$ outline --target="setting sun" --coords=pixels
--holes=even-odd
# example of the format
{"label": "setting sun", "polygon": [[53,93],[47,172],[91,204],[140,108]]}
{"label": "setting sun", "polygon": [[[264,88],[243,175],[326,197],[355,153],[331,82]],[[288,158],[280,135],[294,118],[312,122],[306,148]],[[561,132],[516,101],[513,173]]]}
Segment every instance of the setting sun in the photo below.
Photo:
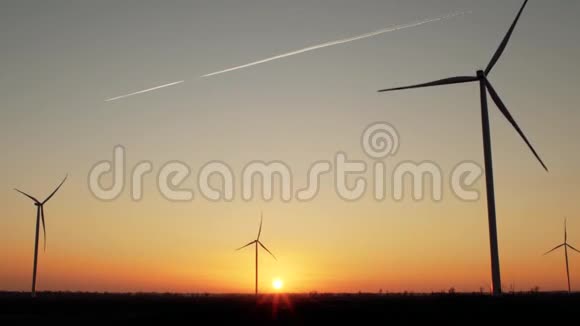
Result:
{"label": "setting sun", "polygon": [[281,279],[277,278],[273,280],[272,285],[274,289],[278,291],[282,289],[284,285],[283,281]]}

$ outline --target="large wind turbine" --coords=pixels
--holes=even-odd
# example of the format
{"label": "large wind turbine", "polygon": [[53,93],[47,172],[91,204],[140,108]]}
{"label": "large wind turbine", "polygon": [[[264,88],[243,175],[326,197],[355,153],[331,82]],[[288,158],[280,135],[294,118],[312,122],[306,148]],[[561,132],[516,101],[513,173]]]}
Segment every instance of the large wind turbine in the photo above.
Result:
{"label": "large wind turbine", "polygon": [[558,249],[562,247],[564,247],[565,256],[566,268],[568,287],[568,292],[571,293],[571,285],[569,267],[568,252],[568,248],[569,248],[579,253],[580,253],[580,251],[575,248],[571,245],[567,243],[567,222],[565,219],[564,228],[564,243],[557,246],[551,250],[545,253],[544,255],[547,255]]}
{"label": "large wind turbine", "polygon": [[65,182],[67,178],[67,175],[58,186],[45,200],[41,202],[34,197],[17,189],[13,189],[18,192],[32,200],[37,208],[36,227],[35,238],[34,259],[33,268],[32,291],[32,297],[36,296],[36,284],[38,249],[39,235],[40,223],[42,220],[42,224],[44,236],[44,250],[46,250],[46,232],[44,212],[44,205],[52,198]]}
{"label": "large wind turbine", "polygon": [[481,70],[477,71],[475,76],[464,76],[448,78],[440,80],[416,85],[381,90],[378,92],[384,92],[409,89],[474,82],[479,82],[480,90],[483,143],[486,177],[487,203],[488,212],[492,275],[493,293],[497,295],[501,294],[501,282],[497,230],[493,170],[490,131],[487,98],[488,92],[500,111],[523,139],[534,155],[547,172],[547,168],[523,132],[514,119],[487,78],[506,48],[518,21],[529,0],[525,0],[516,17],[499,47],[493,56],[485,71]]}
{"label": "large wind turbine", "polygon": [[258,292],[258,248],[260,246],[266,251],[276,260],[277,260],[275,256],[266,247],[260,240],[261,233],[262,229],[263,216],[261,213],[261,217],[259,229],[256,240],[252,241],[245,245],[235,250],[237,250],[238,251],[247,247],[251,245],[255,245],[255,293],[257,296]]}

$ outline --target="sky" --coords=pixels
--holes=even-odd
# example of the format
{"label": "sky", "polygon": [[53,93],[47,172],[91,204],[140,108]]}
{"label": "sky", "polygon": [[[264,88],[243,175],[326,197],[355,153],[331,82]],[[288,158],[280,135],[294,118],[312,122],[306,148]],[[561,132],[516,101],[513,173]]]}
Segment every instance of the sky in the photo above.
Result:
{"label": "sky", "polygon": [[[0,207],[0,290],[29,291],[32,270],[35,206],[12,189],[16,187],[39,197],[47,196],[68,172],[69,180],[46,206],[48,249],[39,256],[38,290],[178,292],[253,292],[254,259],[252,250],[234,251],[255,238],[261,210],[265,213],[262,240],[279,260],[260,254],[260,288],[270,292],[273,278],[282,278],[288,292],[437,291],[454,287],[461,292],[490,287],[489,246],[483,178],[473,186],[483,194],[478,201],[462,201],[445,188],[443,200],[375,200],[370,193],[354,202],[341,200],[334,191],[332,175],[322,176],[320,194],[309,202],[255,199],[214,202],[204,199],[195,188],[195,177],[205,162],[224,161],[238,174],[251,161],[282,161],[293,169],[295,187],[304,187],[310,163],[332,159],[339,150],[352,159],[375,163],[360,147],[361,135],[367,125],[383,120],[396,128],[400,137],[400,151],[384,160],[389,170],[401,162],[435,161],[447,176],[460,161],[483,163],[478,88],[475,84],[378,95],[378,89],[472,73],[486,66],[522,3],[516,0],[372,0],[120,1],[1,1],[0,5]],[[568,218],[569,243],[580,247],[579,130],[580,70],[579,2],[573,0],[531,1],[524,13],[509,46],[489,78],[550,169],[546,174],[522,141],[496,109],[490,104],[502,275],[505,288],[559,290],[566,288],[563,252],[544,257],[543,253],[563,241],[563,219]],[[89,170],[100,161],[110,160],[116,145],[125,147],[128,169],[145,160],[153,163],[153,173],[145,178],[143,200],[131,200],[129,185],[114,201],[101,201],[89,191]],[[443,16],[457,11],[472,11],[467,15],[302,54],[207,78],[199,76],[321,43],[356,36],[392,26]],[[155,177],[166,162],[185,161],[193,173],[182,185],[196,191],[193,202],[166,201],[156,189]],[[108,103],[105,99],[180,80],[188,82]],[[573,284],[580,290],[580,255],[570,253]]]}

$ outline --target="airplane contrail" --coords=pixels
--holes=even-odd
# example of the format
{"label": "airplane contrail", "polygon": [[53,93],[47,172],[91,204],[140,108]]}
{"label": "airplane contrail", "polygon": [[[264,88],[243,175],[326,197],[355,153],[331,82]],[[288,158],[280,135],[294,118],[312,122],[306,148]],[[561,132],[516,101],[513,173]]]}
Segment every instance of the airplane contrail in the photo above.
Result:
{"label": "airplane contrail", "polygon": [[[446,20],[455,17],[471,13],[471,11],[465,11],[463,12],[458,12],[435,18],[429,19],[407,24],[396,25],[372,32],[344,39],[336,40],[308,47],[298,50],[278,55],[257,61],[207,74],[200,76],[200,78],[205,78],[222,74],[234,71],[265,63],[299,54],[337,45],[343,44],[355,41],[373,37],[383,34],[400,30],[416,27],[430,23]],[[105,100],[107,102],[118,100],[132,96],[149,92],[183,83],[186,81],[182,80],[127,94],[115,97]]]}
{"label": "airplane contrail", "polygon": [[107,99],[105,102],[108,102],[117,100],[136,95],[156,90],[172,86],[183,83],[186,81],[184,80],[180,80],[182,81],[178,81],[158,86],[143,90],[124,95],[119,96]]}
{"label": "airplane contrail", "polygon": [[249,67],[288,57],[299,54],[346,43],[373,37],[390,32],[411,28],[434,22],[445,20],[454,17],[466,14],[472,12],[459,12],[436,18],[430,19],[408,24],[396,25],[383,29],[348,38],[324,43],[308,47],[298,50],[274,56],[269,58],[234,67],[200,76],[204,78],[221,74]]}

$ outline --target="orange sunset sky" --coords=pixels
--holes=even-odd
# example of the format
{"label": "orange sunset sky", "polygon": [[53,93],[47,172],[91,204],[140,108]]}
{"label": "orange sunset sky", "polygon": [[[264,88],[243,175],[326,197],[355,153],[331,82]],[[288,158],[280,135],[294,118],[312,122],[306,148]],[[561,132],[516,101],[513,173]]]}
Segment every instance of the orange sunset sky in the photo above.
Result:
{"label": "orange sunset sky", "polygon": [[[479,201],[463,201],[452,194],[448,178],[455,165],[466,160],[483,164],[478,87],[474,84],[379,95],[377,89],[472,73],[486,65],[516,13],[521,1],[434,0],[294,1],[145,1],[137,3],[108,1],[86,3],[14,1],[0,3],[0,41],[2,45],[0,91],[0,291],[30,291],[36,207],[29,200],[13,191],[15,187],[42,198],[50,193],[68,172],[69,178],[59,193],[46,205],[47,251],[39,254],[38,290],[249,293],[253,291],[254,250],[234,251],[255,238],[261,211],[265,212],[262,240],[279,260],[260,252],[260,288],[272,292],[272,279],[281,278],[288,292],[439,291],[455,287],[459,292],[490,288],[489,246],[484,178],[473,186],[481,195]],[[528,290],[537,285],[543,290],[564,290],[566,284],[563,252],[541,255],[563,241],[563,221],[568,218],[569,243],[580,248],[580,127],[580,85],[578,0],[531,1],[508,48],[490,79],[551,170],[546,174],[502,115],[490,104],[502,277],[505,289]],[[342,201],[334,190],[332,174],[322,176],[319,195],[309,202],[281,201],[278,191],[273,201],[241,200],[239,179],[244,166],[254,160],[283,162],[293,169],[293,191],[305,187],[311,163],[331,159],[341,150],[351,159],[375,164],[360,147],[361,135],[367,125],[384,120],[396,128],[401,139],[398,153],[385,159],[388,186],[395,166],[402,162],[434,161],[444,173],[443,200],[414,201],[410,195],[396,202],[389,191],[385,200],[377,202],[370,192],[357,202]],[[151,161],[154,171],[145,177],[143,200],[131,200],[129,172],[123,194],[112,202],[95,199],[88,186],[89,171],[97,162],[110,159],[117,144],[126,147],[128,172],[140,161]],[[467,9],[473,13],[208,78],[198,76],[307,46]],[[210,202],[201,196],[195,181],[200,168],[209,161],[226,161],[236,176],[236,198],[231,202]],[[194,201],[168,202],[156,188],[156,177],[165,162],[180,161],[191,167],[191,174],[181,186],[194,190]],[[106,103],[107,98],[177,80],[187,80],[178,86]],[[573,288],[580,290],[580,254],[569,253]]]}

